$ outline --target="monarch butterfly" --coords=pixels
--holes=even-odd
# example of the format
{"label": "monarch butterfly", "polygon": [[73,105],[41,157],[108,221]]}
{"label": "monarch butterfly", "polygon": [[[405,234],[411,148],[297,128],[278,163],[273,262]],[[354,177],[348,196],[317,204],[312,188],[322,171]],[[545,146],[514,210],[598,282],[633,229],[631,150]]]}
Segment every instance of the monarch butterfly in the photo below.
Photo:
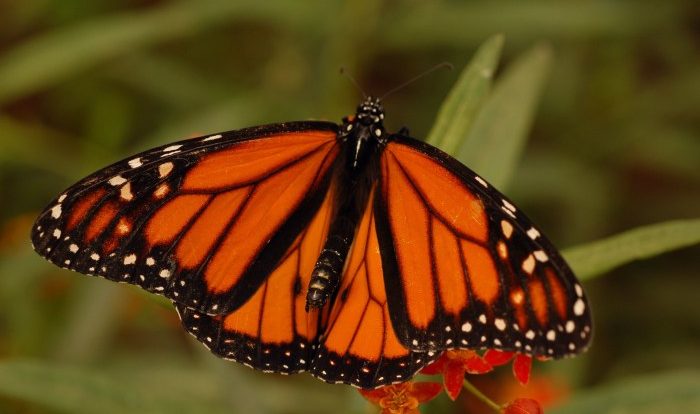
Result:
{"label": "monarch butterfly", "polygon": [[405,381],[448,349],[495,349],[554,359],[584,351],[592,335],[589,306],[581,286],[556,249],[510,201],[475,173],[442,151],[402,133],[388,134],[383,125],[384,111],[379,99],[367,97],[341,125],[328,122],[293,122],[267,125],[196,138],[152,149],[107,167],[83,179],[56,198],[38,218],[31,235],[35,250],[52,263],[72,270],[137,285],[173,300],[185,328],[216,355],[265,371],[287,374],[307,371],[324,381],[368,388]]}

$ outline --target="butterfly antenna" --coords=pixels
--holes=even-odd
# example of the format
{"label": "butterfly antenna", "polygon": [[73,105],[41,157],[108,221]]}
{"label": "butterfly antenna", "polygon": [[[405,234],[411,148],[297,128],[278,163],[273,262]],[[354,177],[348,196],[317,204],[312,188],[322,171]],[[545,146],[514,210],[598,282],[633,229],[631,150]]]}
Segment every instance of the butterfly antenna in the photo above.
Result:
{"label": "butterfly antenna", "polygon": [[364,99],[368,96],[367,95],[364,91],[360,86],[356,79],[346,71],[344,67],[340,67],[340,71],[339,69],[340,74],[346,76],[357,89],[362,93]]}
{"label": "butterfly antenna", "polygon": [[425,71],[408,80],[384,93],[379,99],[383,100],[389,95],[398,91],[431,73],[437,70],[445,68],[451,70],[455,69],[452,64],[448,62],[442,62]]}

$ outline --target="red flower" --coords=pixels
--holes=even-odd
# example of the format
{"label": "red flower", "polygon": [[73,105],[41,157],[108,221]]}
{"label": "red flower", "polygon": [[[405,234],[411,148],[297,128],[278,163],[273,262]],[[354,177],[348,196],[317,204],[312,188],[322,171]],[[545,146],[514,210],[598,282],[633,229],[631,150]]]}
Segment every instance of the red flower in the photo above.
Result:
{"label": "red flower", "polygon": [[359,390],[363,397],[382,408],[382,414],[419,414],[418,407],[420,403],[426,402],[431,400],[439,394],[441,387],[439,383],[423,382],[409,382],[387,386],[371,390]]}
{"label": "red flower", "polygon": [[505,364],[514,359],[513,370],[515,376],[521,384],[525,385],[529,380],[531,364],[531,358],[525,355],[488,349],[482,356],[471,350],[450,350],[443,353],[438,360],[424,368],[421,372],[427,375],[442,374],[444,386],[448,396],[455,401],[462,388],[465,374],[483,374],[491,371],[493,367]]}
{"label": "red flower", "polygon": [[514,400],[506,405],[502,409],[502,414],[544,414],[543,410],[539,403],[535,400],[527,398],[520,398]]}

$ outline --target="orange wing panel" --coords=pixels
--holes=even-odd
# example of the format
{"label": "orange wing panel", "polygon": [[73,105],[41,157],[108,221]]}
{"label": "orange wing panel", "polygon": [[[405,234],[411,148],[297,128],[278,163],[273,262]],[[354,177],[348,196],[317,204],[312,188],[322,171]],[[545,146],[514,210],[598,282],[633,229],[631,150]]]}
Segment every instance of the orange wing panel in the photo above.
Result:
{"label": "orange wing panel", "polygon": [[292,165],[256,185],[248,201],[245,205],[236,223],[231,229],[209,264],[205,272],[205,279],[209,291],[215,293],[225,292],[235,285],[248,265],[281,224],[296,208],[305,197],[319,173],[320,168],[332,147],[328,146],[326,151],[318,151],[303,161]]}
{"label": "orange wing panel", "polygon": [[203,208],[210,199],[209,195],[193,195],[185,194],[177,197],[167,203],[157,211],[149,221],[146,227],[145,232],[146,238],[151,246],[170,242],[183,231],[183,229],[190,221],[199,210]]}
{"label": "orange wing panel", "polygon": [[102,233],[118,212],[118,205],[114,202],[111,201],[104,204],[97,212],[88,226],[85,232],[85,242],[88,243],[92,242],[96,237]]}
{"label": "orange wing panel", "polygon": [[410,352],[398,341],[389,317],[381,258],[372,210],[373,196],[371,196],[367,208],[359,225],[348,259],[348,264],[342,278],[338,296],[333,306],[330,321],[325,335],[324,348],[339,356],[348,355],[369,361],[378,362],[380,357],[406,357]]}
{"label": "orange wing panel", "polygon": [[66,226],[67,231],[72,230],[84,219],[91,207],[93,207],[99,200],[103,198],[106,193],[106,190],[100,188],[95,191],[83,197],[77,202],[73,208]]}
{"label": "orange wing panel", "polygon": [[261,180],[268,176],[271,172],[275,172],[304,157],[318,150],[320,146],[333,142],[335,138],[335,132],[314,132],[283,134],[256,140],[246,141],[227,149],[208,156],[201,160],[193,169],[189,171],[182,186],[183,190],[200,191],[211,191],[222,188],[238,186]]}
{"label": "orange wing panel", "polygon": [[497,299],[500,290],[499,277],[492,257],[486,249],[474,243],[466,241],[461,241],[461,247],[465,260],[471,285],[475,296],[483,302],[487,304],[491,304]]}
{"label": "orange wing panel", "polygon": [[438,278],[439,288],[441,303],[446,312],[454,316],[458,316],[463,309],[467,306],[467,288],[464,277],[463,260],[458,241],[454,234],[438,220],[434,218],[431,220],[432,226],[433,250],[435,257],[435,265]]}
{"label": "orange wing panel", "polygon": [[191,269],[201,264],[217,239],[224,231],[231,220],[239,211],[242,205],[250,193],[250,188],[245,187],[217,195],[211,201],[200,216],[178,244],[176,251],[176,255],[181,266],[187,269]]}
{"label": "orange wing panel", "polygon": [[[428,204],[433,212],[460,233],[467,235],[481,242],[486,242],[488,238],[488,222],[482,202],[462,184],[459,178],[427,156],[407,146],[393,144],[389,144],[386,151],[391,153],[395,162],[399,164],[409,180],[418,188],[423,197],[424,203]],[[392,180],[396,176],[394,168],[390,168],[389,173]]]}
{"label": "orange wing panel", "polygon": [[421,329],[426,327],[434,317],[436,313],[434,297],[435,293],[432,276],[432,267],[430,257],[429,232],[430,218],[424,202],[407,177],[394,157],[386,156],[382,158],[385,163],[389,178],[387,188],[388,208],[391,228],[394,235],[394,245],[407,304],[409,318],[414,326]]}

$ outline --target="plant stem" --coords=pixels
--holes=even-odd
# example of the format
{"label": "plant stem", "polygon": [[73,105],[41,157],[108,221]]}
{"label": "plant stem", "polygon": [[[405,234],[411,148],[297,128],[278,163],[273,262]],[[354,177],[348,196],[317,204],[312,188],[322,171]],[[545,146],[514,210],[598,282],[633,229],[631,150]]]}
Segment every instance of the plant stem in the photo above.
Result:
{"label": "plant stem", "polygon": [[502,407],[496,403],[484,394],[471,383],[465,379],[462,386],[470,392],[481,401],[499,413]]}

